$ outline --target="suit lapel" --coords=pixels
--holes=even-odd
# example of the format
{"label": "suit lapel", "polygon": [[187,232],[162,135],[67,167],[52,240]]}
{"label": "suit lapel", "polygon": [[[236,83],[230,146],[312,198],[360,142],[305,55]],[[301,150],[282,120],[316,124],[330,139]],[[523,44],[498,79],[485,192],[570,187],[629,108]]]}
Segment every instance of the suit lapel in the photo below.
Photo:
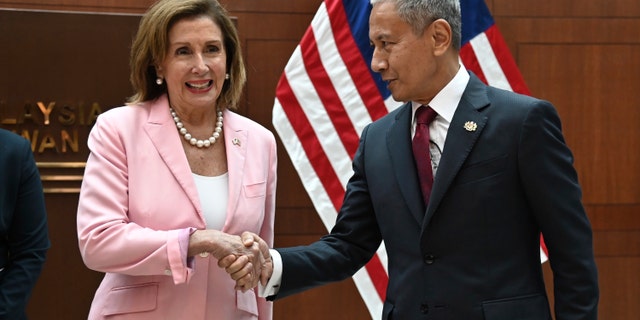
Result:
{"label": "suit lapel", "polygon": [[[202,220],[202,211],[199,203],[197,190],[186,156],[184,152],[176,152],[176,150],[182,151],[181,137],[177,131],[173,120],[170,116],[167,99],[165,95],[149,106],[149,118],[144,128],[157,150],[160,156],[172,173],[177,181],[192,203]],[[237,116],[232,111],[224,110],[224,117],[223,134],[226,151],[229,182],[229,191],[227,211],[227,217],[223,231],[232,225],[232,220],[240,199],[248,142],[248,133],[246,129],[238,127]]]}
{"label": "suit lapel", "polygon": [[227,158],[227,163],[229,182],[229,190],[227,210],[227,217],[223,231],[225,231],[233,224],[232,219],[238,215],[232,213],[236,211],[239,204],[242,187],[242,183],[244,176],[246,159],[249,141],[248,131],[239,126],[239,122],[235,120],[239,116],[228,110],[224,110],[224,124],[223,128],[225,145]]}
{"label": "suit lapel", "polygon": [[[149,117],[144,126],[144,129],[157,150],[160,156],[190,200],[195,210],[199,213],[199,217],[202,217],[198,197],[197,191],[188,162],[181,143],[181,138],[170,115],[168,103],[166,95],[165,95],[152,102],[146,102],[151,105],[147,105],[143,106],[149,110]],[[202,220],[203,225],[205,220]]]}
{"label": "suit lapel", "polygon": [[411,122],[411,103],[407,103],[401,107],[395,117],[395,121],[391,126],[387,134],[387,139],[386,143],[388,147],[393,169],[395,173],[401,193],[408,206],[411,213],[419,224],[422,223],[425,213],[425,209],[423,201],[417,172],[413,158],[413,153],[411,145],[411,138],[410,134]]}
{"label": "suit lapel", "polygon": [[467,158],[486,124],[488,119],[486,115],[481,112],[481,109],[489,105],[489,101],[486,95],[486,86],[477,78],[472,73],[469,83],[455,112],[448,130],[444,149],[439,164],[438,170],[436,174],[428,208],[423,224],[423,229],[427,226],[448,189]]}

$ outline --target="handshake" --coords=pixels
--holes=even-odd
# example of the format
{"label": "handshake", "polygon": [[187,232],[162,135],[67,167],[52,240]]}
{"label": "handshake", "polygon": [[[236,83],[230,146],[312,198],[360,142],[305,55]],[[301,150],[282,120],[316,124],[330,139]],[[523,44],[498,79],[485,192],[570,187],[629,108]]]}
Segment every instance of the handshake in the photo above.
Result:
{"label": "handshake", "polygon": [[236,283],[236,289],[244,292],[254,288],[260,283],[265,286],[273,273],[273,264],[267,243],[256,234],[249,232],[245,232],[240,236],[232,235],[216,230],[198,230],[191,234],[189,242],[188,256],[194,256],[200,254],[211,253],[218,261],[218,266],[225,269]]}

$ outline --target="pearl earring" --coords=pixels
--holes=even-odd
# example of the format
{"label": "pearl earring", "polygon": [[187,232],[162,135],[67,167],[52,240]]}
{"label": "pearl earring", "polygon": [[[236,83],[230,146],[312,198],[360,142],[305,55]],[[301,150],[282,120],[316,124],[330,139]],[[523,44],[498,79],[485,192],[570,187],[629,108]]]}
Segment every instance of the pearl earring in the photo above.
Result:
{"label": "pearl earring", "polygon": [[162,85],[163,83],[163,79],[159,77],[156,79],[156,84],[158,85]]}
{"label": "pearl earring", "polygon": [[225,78],[227,81],[230,77],[230,76],[227,72],[227,74],[225,74]]}

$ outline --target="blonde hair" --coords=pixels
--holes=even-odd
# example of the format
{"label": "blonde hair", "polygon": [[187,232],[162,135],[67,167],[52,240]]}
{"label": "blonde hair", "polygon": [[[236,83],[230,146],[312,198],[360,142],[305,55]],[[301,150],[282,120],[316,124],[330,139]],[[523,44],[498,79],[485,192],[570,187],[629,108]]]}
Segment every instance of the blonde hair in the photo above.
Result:
{"label": "blonde hair", "polygon": [[132,44],[130,56],[130,81],[134,90],[134,95],[128,98],[128,103],[133,104],[153,100],[167,92],[166,84],[158,85],[155,65],[165,59],[168,49],[168,33],[172,26],[178,21],[199,16],[207,16],[220,27],[224,38],[223,43],[227,57],[226,66],[231,78],[224,83],[217,104],[221,108],[235,109],[239,102],[246,79],[246,72],[242,56],[239,38],[234,24],[229,17],[227,11],[215,0],[160,0],[151,7],[141,19],[137,33]]}

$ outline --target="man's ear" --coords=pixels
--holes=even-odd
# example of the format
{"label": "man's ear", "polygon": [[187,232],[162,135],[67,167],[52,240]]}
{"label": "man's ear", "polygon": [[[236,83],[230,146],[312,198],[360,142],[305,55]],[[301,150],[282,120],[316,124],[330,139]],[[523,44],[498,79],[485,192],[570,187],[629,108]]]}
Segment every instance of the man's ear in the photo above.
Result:
{"label": "man's ear", "polygon": [[447,21],[443,19],[438,19],[431,24],[432,31],[432,35],[434,43],[434,55],[442,55],[451,47],[452,43],[452,31],[451,27]]}

